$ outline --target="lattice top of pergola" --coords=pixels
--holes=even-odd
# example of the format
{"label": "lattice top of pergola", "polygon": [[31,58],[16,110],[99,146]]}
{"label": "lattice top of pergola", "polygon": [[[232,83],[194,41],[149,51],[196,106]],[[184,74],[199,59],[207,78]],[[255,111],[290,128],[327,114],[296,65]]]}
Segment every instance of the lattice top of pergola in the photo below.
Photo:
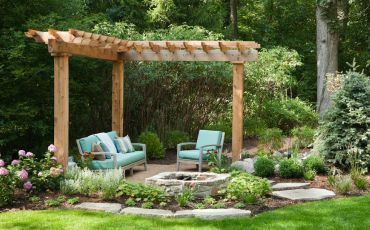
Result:
{"label": "lattice top of pergola", "polygon": [[33,38],[36,42],[48,44],[49,52],[53,55],[66,54],[89,57],[113,61],[121,60],[130,61],[214,61],[243,62],[256,61],[257,57],[257,53],[256,49],[261,47],[258,43],[251,41],[134,41],[124,40],[114,37],[97,34],[71,29],[68,31],[59,31],[51,29],[45,32],[30,29],[25,33],[27,37]]}

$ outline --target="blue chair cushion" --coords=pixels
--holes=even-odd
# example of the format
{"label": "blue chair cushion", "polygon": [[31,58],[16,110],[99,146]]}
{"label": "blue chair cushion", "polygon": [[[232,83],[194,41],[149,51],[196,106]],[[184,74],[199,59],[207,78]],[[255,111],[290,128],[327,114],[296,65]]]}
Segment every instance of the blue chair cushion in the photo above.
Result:
{"label": "blue chair cushion", "polygon": [[94,135],[90,135],[90,136],[83,138],[82,138],[79,140],[82,152],[84,153],[85,152],[92,152],[92,144],[95,143],[97,144],[99,141],[99,139]]}
{"label": "blue chair cushion", "polygon": [[[134,151],[136,152],[125,153],[127,154],[118,153],[117,156],[117,163],[118,167],[123,167],[138,161],[141,160],[145,159],[145,155],[143,151]],[[91,168],[95,170],[104,169],[113,169],[114,167],[114,165],[113,158],[111,159],[107,159],[103,161],[99,161],[93,160],[91,163]]]}
{"label": "blue chair cushion", "polygon": [[[200,130],[198,136],[197,142],[195,148],[200,150],[201,146],[210,145],[220,145],[221,142],[222,132],[218,131],[204,130]],[[209,150],[214,150],[217,148],[213,147],[207,147],[204,149]]]}
{"label": "blue chair cushion", "polygon": [[[179,152],[179,158],[183,159],[192,160],[199,160],[199,150],[183,150]],[[203,151],[202,158],[203,160],[207,160],[207,151]]]}

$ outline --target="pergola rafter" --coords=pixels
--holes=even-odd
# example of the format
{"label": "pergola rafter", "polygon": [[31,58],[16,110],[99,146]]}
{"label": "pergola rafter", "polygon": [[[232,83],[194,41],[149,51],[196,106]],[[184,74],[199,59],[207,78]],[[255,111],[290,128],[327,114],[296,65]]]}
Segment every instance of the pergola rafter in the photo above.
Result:
{"label": "pergola rafter", "polygon": [[65,31],[59,31],[50,29],[46,32],[34,30],[29,30],[25,33],[27,37],[31,38],[40,43],[44,43],[48,45],[48,50],[54,58],[54,144],[59,147],[58,156],[59,161],[66,167],[68,158],[68,137],[69,115],[68,99],[69,56],[74,55],[106,60],[113,62],[112,78],[112,129],[122,136],[124,126],[123,122],[124,72],[124,62],[131,61],[216,61],[229,62],[233,64],[233,105],[232,138],[232,154],[233,160],[238,160],[241,152],[243,140],[243,89],[244,63],[249,62],[256,61],[258,56],[257,49],[261,47],[258,43],[251,41],[133,41],[125,40],[110,36],[103,35],[72,29]]}

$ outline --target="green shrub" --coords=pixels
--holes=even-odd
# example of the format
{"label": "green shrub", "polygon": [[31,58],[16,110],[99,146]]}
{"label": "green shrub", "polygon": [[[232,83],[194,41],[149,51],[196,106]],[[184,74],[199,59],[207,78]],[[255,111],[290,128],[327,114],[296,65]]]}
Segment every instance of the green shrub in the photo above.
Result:
{"label": "green shrub", "polygon": [[61,202],[57,199],[48,199],[50,200],[45,200],[44,203],[46,206],[51,207],[57,207],[61,205]]}
{"label": "green shrub", "polygon": [[282,130],[281,130],[278,128],[271,128],[273,129],[268,129],[264,130],[258,134],[259,141],[263,148],[267,148],[270,152],[273,152],[274,150],[278,150],[283,147],[283,139]]}
{"label": "green shrub", "polygon": [[156,133],[148,131],[142,132],[138,139],[138,142],[146,144],[147,156],[150,159],[159,159],[164,157],[165,150],[159,138]]}
{"label": "green shrub", "polygon": [[124,196],[131,197],[131,198],[136,200],[137,201],[144,201],[144,202],[148,201],[158,203],[167,201],[166,200],[166,193],[162,189],[148,185],[137,183],[124,182],[119,186],[117,190],[116,197]]}
{"label": "green shrub", "polygon": [[230,182],[225,189],[219,192],[225,195],[227,199],[236,200],[247,203],[251,203],[251,200],[255,200],[259,198],[263,197],[271,191],[270,184],[267,179],[263,179],[259,177],[254,176],[247,173],[239,172],[233,172]]}
{"label": "green shrub", "polygon": [[131,207],[136,206],[136,202],[131,198],[128,198],[125,203],[125,205]]}
{"label": "green shrub", "polygon": [[265,122],[258,117],[249,117],[247,116],[244,122],[244,132],[247,137],[258,137],[259,134],[263,132],[268,128]]}
{"label": "green shrub", "polygon": [[254,162],[255,173],[257,176],[264,177],[269,177],[274,175],[274,162],[266,157],[258,157],[255,163]]}
{"label": "green shrub", "polygon": [[307,170],[313,170],[317,172],[318,173],[323,173],[323,175],[327,171],[324,160],[322,157],[316,155],[312,155],[308,157],[303,161],[304,168]]}
{"label": "green shrub", "polygon": [[188,188],[184,188],[182,192],[183,193],[178,194],[175,199],[180,207],[184,207],[188,205],[190,201],[191,202],[194,198],[194,195],[192,190]]}
{"label": "green shrub", "polygon": [[160,202],[159,205],[162,209],[163,208],[167,206],[168,204],[165,202]]}
{"label": "green shrub", "polygon": [[340,194],[347,194],[351,191],[353,182],[350,175],[336,175],[334,176],[330,176],[330,179],[328,178],[329,183],[333,186],[335,191]]}
{"label": "green shrub", "polygon": [[173,149],[175,149],[179,143],[188,142],[190,139],[189,135],[186,133],[182,131],[174,130],[175,131],[171,131],[166,134],[165,142],[166,144],[166,148]]}
{"label": "green shrub", "polygon": [[195,209],[204,209],[205,207],[205,205],[201,203],[196,203],[194,206]]}
{"label": "green shrub", "polygon": [[32,196],[31,198],[30,196],[30,201],[33,203],[35,203],[40,201],[40,198],[37,196]]}
{"label": "green shrub", "polygon": [[303,126],[301,127],[292,129],[291,133],[294,138],[294,144],[296,148],[300,148],[307,147],[311,144],[312,144],[314,140],[315,130],[307,126]]}
{"label": "green shrub", "polygon": [[314,180],[316,175],[316,171],[310,169],[310,170],[305,171],[303,175],[304,179],[310,181]]}
{"label": "green shrub", "polygon": [[264,106],[264,110],[261,114],[261,118],[264,119],[268,127],[277,127],[284,131],[285,133],[289,133],[291,129],[305,125],[312,127],[316,126],[318,121],[317,115],[314,109],[307,103],[303,101],[298,98],[292,99],[289,98],[285,100],[279,100],[275,99],[270,101],[265,102]]}
{"label": "green shrub", "polygon": [[59,196],[55,199],[61,203],[64,203],[66,201],[66,197],[62,195]]}
{"label": "green shrub", "polygon": [[144,202],[143,204],[142,202],[141,208],[148,209],[152,209],[154,205],[152,202]]}
{"label": "green shrub", "polygon": [[368,186],[368,183],[365,177],[364,177],[362,172],[361,169],[357,168],[352,168],[350,172],[350,174],[355,186],[359,189],[362,190],[366,190]]}
{"label": "green shrub", "polygon": [[240,203],[236,203],[234,206],[234,208],[241,209],[243,209],[247,206],[243,203],[239,202]]}
{"label": "green shrub", "polygon": [[216,209],[221,209],[226,207],[224,203],[222,203],[218,202],[218,203],[212,205],[211,208]]}
{"label": "green shrub", "polygon": [[67,203],[71,205],[74,205],[80,202],[79,197],[74,197],[76,198],[71,198],[67,200]]}
{"label": "green shrub", "polygon": [[213,197],[209,196],[206,196],[203,200],[203,204],[208,205],[212,205],[216,203],[216,201]]}
{"label": "green shrub", "polygon": [[[331,162],[341,166],[346,169],[350,167],[352,159],[360,167],[365,170],[369,167],[370,163],[369,126],[370,102],[370,77],[354,72],[349,72],[344,77],[340,89],[335,92],[332,97],[332,105],[325,114],[318,130],[319,134],[314,145],[314,150],[321,153]],[[352,158],[355,153],[355,159]]]}
{"label": "green shrub", "polygon": [[286,178],[301,178],[303,175],[303,167],[301,163],[295,158],[291,158],[289,159],[285,159],[280,162],[279,167],[279,173],[281,177]]}

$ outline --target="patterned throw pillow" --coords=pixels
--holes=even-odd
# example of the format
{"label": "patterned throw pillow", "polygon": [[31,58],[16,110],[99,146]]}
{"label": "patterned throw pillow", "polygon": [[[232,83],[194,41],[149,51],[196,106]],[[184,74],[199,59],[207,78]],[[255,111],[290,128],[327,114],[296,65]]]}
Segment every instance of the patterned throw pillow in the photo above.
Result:
{"label": "patterned throw pillow", "polygon": [[123,141],[123,138],[118,138],[114,140],[115,145],[118,151],[118,152],[123,153],[127,153],[128,151],[128,150]]}
{"label": "patterned throw pillow", "polygon": [[117,138],[115,141],[116,145],[120,147],[117,148],[121,151],[119,152],[125,153],[134,152],[135,150],[133,146],[129,137],[130,136],[124,136],[126,137]]}
{"label": "patterned throw pillow", "polygon": [[[93,143],[92,146],[92,152],[104,152],[102,148],[99,144]],[[103,161],[107,158],[103,155],[94,155],[94,160],[98,160]]]}
{"label": "patterned throw pillow", "polygon": [[128,152],[134,152],[135,150],[133,146],[129,136],[127,134],[124,138],[123,136],[123,140],[125,144],[128,149]]}

